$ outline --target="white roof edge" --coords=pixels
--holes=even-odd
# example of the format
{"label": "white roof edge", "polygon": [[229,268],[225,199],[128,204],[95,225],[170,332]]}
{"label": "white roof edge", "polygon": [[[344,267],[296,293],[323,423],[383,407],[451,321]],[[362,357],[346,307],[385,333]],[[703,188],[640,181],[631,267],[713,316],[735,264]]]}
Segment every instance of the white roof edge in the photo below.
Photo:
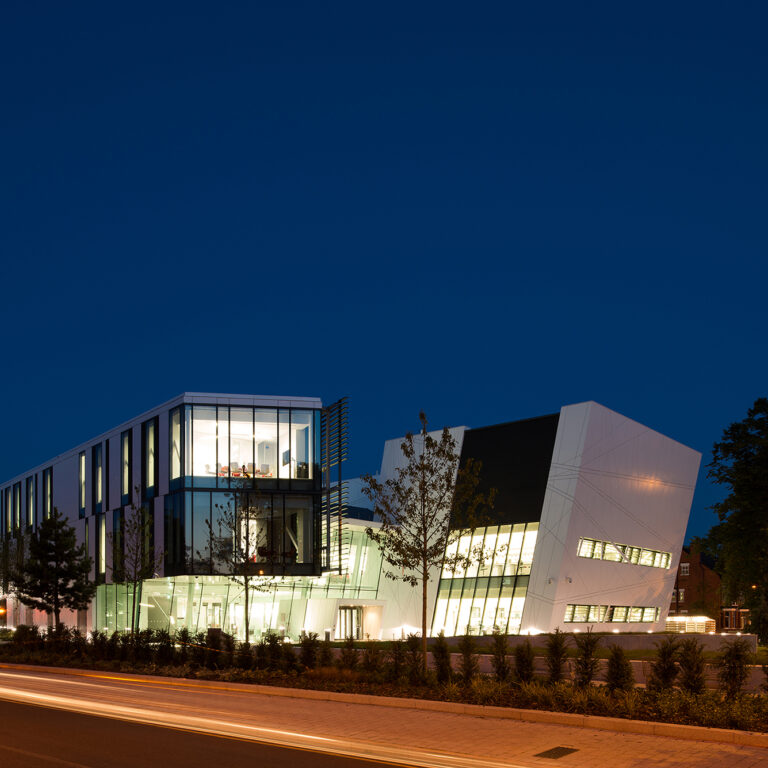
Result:
{"label": "white roof edge", "polygon": [[570,407],[574,407],[582,405],[594,405],[600,408],[615,414],[626,420],[638,425],[643,428],[668,440],[675,443],[688,450],[702,457],[703,453],[672,437],[628,416],[621,412],[611,408],[593,400],[587,400],[562,406],[560,410]]}

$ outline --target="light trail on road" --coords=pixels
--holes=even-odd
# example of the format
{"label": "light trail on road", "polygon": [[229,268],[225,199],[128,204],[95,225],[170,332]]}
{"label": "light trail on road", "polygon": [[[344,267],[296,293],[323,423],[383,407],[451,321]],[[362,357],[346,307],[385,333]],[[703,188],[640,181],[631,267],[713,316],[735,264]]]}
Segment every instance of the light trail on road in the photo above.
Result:
{"label": "light trail on road", "polygon": [[[252,704],[257,693],[224,685],[199,685],[192,681],[153,680],[104,674],[58,670],[42,674],[20,671],[1,671],[0,700],[39,706],[158,727],[178,729],[217,737],[232,738],[280,747],[337,755],[351,758],[419,768],[531,768],[531,764],[498,761],[363,741],[316,735],[244,722],[242,712],[233,711],[231,719],[213,718],[209,702],[199,704],[177,701],[153,701],[151,692],[174,693],[176,698],[184,693],[245,698]],[[133,700],[125,703],[127,688],[142,696],[143,704]],[[172,709],[190,709],[196,714],[182,714]],[[226,714],[225,710],[214,710],[217,715]],[[71,677],[88,677],[88,681]],[[93,698],[96,691],[102,696]]]}

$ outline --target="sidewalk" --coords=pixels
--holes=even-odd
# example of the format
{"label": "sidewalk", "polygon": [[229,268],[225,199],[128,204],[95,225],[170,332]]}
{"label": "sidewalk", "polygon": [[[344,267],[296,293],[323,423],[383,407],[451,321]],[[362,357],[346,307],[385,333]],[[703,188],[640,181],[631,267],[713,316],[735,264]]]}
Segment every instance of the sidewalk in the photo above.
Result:
{"label": "sidewalk", "polygon": [[[610,731],[446,712],[307,698],[289,689],[274,690],[271,695],[247,685],[43,668],[14,671],[5,666],[0,672],[0,689],[4,698],[14,693],[63,697],[106,712],[113,706],[145,712],[149,718],[172,725],[183,716],[197,731],[207,725],[221,733],[224,726],[230,728],[233,735],[249,730],[289,737],[328,739],[328,747],[332,752],[335,744],[354,745],[368,754],[395,759],[387,750],[430,760],[434,766],[454,763],[450,756],[461,756],[478,764],[496,763],[515,768],[558,765],[585,768],[616,768],[670,766],[698,766],[740,768],[768,765],[768,748],[686,740],[670,737]],[[574,751],[554,760],[539,755],[559,747]]]}

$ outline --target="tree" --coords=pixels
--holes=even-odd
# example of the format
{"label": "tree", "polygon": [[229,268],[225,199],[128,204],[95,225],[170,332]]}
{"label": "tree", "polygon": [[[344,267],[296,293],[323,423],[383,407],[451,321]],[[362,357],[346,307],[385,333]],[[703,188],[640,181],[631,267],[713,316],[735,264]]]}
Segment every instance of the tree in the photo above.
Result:
{"label": "tree", "polygon": [[142,582],[155,576],[162,563],[165,553],[157,551],[154,544],[154,520],[147,507],[140,503],[140,488],[134,487],[134,500],[121,518],[119,530],[111,532],[109,539],[113,547],[115,561],[112,568],[113,580],[117,583],[123,582],[130,586],[132,594],[130,625],[130,631],[132,635],[137,631],[140,612],[140,590]]}
{"label": "tree", "polygon": [[751,628],[763,642],[768,638],[768,514],[768,398],[759,398],[748,411],[746,418],[732,424],[724,431],[722,440],[714,444],[712,461],[708,466],[708,477],[716,483],[725,486],[730,491],[724,499],[713,506],[720,522],[712,528],[707,538],[707,549],[716,556],[716,569],[722,577],[725,595],[728,600],[743,603],[750,611]]}
{"label": "tree", "polygon": [[495,489],[483,494],[478,491],[481,463],[470,458],[460,469],[456,443],[447,427],[443,429],[440,438],[436,439],[428,433],[426,417],[422,411],[419,416],[422,430],[418,436],[408,433],[401,445],[405,465],[396,469],[394,476],[383,483],[371,475],[363,475],[363,492],[373,503],[375,513],[382,523],[379,529],[367,528],[366,534],[378,547],[386,564],[385,577],[422,587],[422,644],[425,674],[427,659],[427,595],[431,571],[444,565],[450,571],[484,560],[484,553],[477,551],[460,552],[457,545],[460,538],[486,522],[487,514],[494,505]]}
{"label": "tree", "polygon": [[250,642],[250,596],[252,592],[268,592],[275,583],[274,577],[268,576],[264,577],[257,560],[258,548],[258,532],[264,524],[264,504],[258,493],[243,493],[238,495],[238,503],[215,504],[216,518],[216,527],[206,520],[209,529],[211,555],[217,571],[225,574],[236,584],[243,588],[245,643]]}
{"label": "tree", "polygon": [[62,609],[83,610],[87,608],[94,595],[96,587],[89,579],[92,561],[88,555],[84,544],[77,545],[75,529],[67,523],[55,507],[53,513],[42,521],[37,531],[33,532],[29,540],[28,553],[21,566],[14,569],[11,575],[15,594],[24,605],[53,614],[56,630],[61,626],[60,613]]}

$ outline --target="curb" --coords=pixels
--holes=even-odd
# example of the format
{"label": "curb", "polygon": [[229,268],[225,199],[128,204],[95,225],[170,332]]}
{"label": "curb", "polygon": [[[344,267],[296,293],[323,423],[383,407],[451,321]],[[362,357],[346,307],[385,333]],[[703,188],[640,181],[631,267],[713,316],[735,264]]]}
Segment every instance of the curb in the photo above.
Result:
{"label": "curb", "polygon": [[719,743],[768,749],[768,733],[724,729],[559,712],[446,702],[424,699],[401,698],[261,685],[157,676],[98,670],[13,664],[2,662],[0,669],[15,669],[21,671],[45,672],[82,677],[99,676],[141,682],[152,682],[177,687],[202,688],[253,693],[263,695],[385,707],[457,714],[468,716],[564,726],[642,735],[670,737],[683,740]]}

